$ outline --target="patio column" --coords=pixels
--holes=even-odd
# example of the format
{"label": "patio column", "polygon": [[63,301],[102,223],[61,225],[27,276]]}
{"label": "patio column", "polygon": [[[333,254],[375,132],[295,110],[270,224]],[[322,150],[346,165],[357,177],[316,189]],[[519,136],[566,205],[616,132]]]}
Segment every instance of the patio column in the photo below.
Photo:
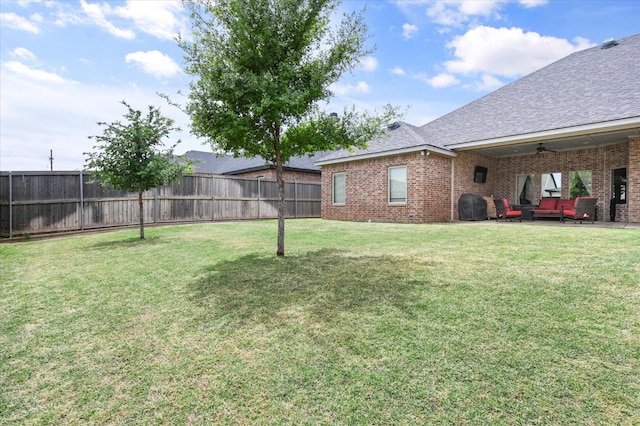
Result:
{"label": "patio column", "polygon": [[640,223],[640,136],[631,136],[629,139],[629,152],[627,178],[627,203],[629,222]]}

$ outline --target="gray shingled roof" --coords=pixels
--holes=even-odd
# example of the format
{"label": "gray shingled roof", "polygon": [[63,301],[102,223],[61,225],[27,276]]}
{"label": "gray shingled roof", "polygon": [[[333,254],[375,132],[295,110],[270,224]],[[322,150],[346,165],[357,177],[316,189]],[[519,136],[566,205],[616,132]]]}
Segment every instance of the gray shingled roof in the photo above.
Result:
{"label": "gray shingled roof", "polygon": [[419,128],[405,122],[399,121],[387,127],[384,135],[371,141],[366,149],[356,149],[353,151],[342,149],[334,152],[320,159],[320,161],[324,161],[333,160],[350,157],[356,157],[374,154],[382,154],[386,152],[394,152],[408,148],[429,146],[436,148],[445,149],[442,145],[428,144],[424,138],[419,132]]}
{"label": "gray shingled roof", "polygon": [[[264,159],[260,157],[247,158],[241,157],[234,157],[230,155],[218,155],[208,152],[190,150],[183,155],[192,160],[196,172],[232,175],[258,170],[268,169]],[[294,170],[305,171],[313,173],[319,173],[320,169],[314,162],[327,153],[320,153],[310,156],[292,157],[284,166],[285,170]]]}
{"label": "gray shingled roof", "polygon": [[354,153],[344,150],[329,155],[321,160],[356,159],[363,156],[408,149],[412,147],[433,146],[451,150],[460,144],[574,127],[640,117],[640,34],[618,40],[618,45],[605,49],[599,46],[576,52],[435,120],[420,127],[415,127],[402,122],[399,129],[388,132],[389,137],[371,141],[368,148]]}
{"label": "gray shingled roof", "polygon": [[421,130],[426,139],[443,141],[446,137],[445,145],[450,147],[457,144],[600,123],[640,116],[640,34],[620,40],[617,45],[605,50],[598,46],[574,53],[423,126]]}

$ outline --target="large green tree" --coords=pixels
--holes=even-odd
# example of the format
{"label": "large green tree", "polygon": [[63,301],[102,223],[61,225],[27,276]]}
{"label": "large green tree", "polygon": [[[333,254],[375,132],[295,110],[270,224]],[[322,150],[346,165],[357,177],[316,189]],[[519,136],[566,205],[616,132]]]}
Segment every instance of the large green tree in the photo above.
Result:
{"label": "large green tree", "polygon": [[331,99],[330,85],[358,65],[360,59],[370,52],[365,48],[367,29],[361,12],[344,15],[340,24],[334,28],[329,24],[340,2],[333,0],[211,0],[185,2],[191,13],[193,39],[177,39],[185,53],[186,73],[195,77],[190,85],[189,100],[185,109],[192,119],[192,133],[211,142],[213,150],[248,157],[260,156],[270,165],[274,166],[279,186],[277,255],[284,256],[284,234],[285,200],[283,166],[291,157],[344,147],[365,146],[368,141],[383,132],[384,125],[397,111],[388,105],[381,114],[371,115],[347,108],[337,121],[319,109],[319,102]]}
{"label": "large green tree", "polygon": [[98,126],[105,126],[102,135],[88,136],[99,143],[93,147],[95,152],[86,153],[86,168],[92,171],[94,176],[103,184],[109,185],[115,189],[138,193],[138,198],[140,217],[140,238],[144,240],[143,192],[147,190],[179,180],[184,172],[189,170],[190,162],[186,159],[179,159],[173,155],[173,150],[180,140],[165,150],[163,139],[169,136],[172,132],[181,130],[174,126],[174,120],[163,116],[158,108],[150,106],[146,115],[122,101],[128,112],[124,115],[126,122],[117,121],[110,123],[98,122]]}

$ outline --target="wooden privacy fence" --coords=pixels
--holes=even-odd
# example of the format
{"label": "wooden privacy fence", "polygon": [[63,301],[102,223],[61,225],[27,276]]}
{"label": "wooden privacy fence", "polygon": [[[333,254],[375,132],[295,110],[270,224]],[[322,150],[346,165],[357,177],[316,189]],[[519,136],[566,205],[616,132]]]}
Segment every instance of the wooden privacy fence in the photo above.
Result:
{"label": "wooden privacy fence", "polygon": [[[16,235],[90,230],[99,228],[129,226],[139,224],[138,194],[112,190],[93,180],[89,172],[0,172],[0,238],[11,238]],[[147,191],[143,194],[144,200],[144,221],[149,224],[277,218],[278,194],[278,182],[199,173],[185,175],[180,182]],[[286,214],[288,218],[320,217],[321,188],[319,183],[303,182],[286,182],[285,186]]]}

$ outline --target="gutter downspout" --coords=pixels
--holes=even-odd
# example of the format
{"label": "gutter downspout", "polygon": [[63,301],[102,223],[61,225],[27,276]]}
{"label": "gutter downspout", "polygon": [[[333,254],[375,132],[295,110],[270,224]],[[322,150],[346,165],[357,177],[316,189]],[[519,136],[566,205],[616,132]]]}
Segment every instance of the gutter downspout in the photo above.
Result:
{"label": "gutter downspout", "polygon": [[455,175],[455,159],[453,156],[451,159],[451,192],[450,213],[450,221],[453,222],[454,220],[454,206],[455,186],[455,181],[454,183]]}

